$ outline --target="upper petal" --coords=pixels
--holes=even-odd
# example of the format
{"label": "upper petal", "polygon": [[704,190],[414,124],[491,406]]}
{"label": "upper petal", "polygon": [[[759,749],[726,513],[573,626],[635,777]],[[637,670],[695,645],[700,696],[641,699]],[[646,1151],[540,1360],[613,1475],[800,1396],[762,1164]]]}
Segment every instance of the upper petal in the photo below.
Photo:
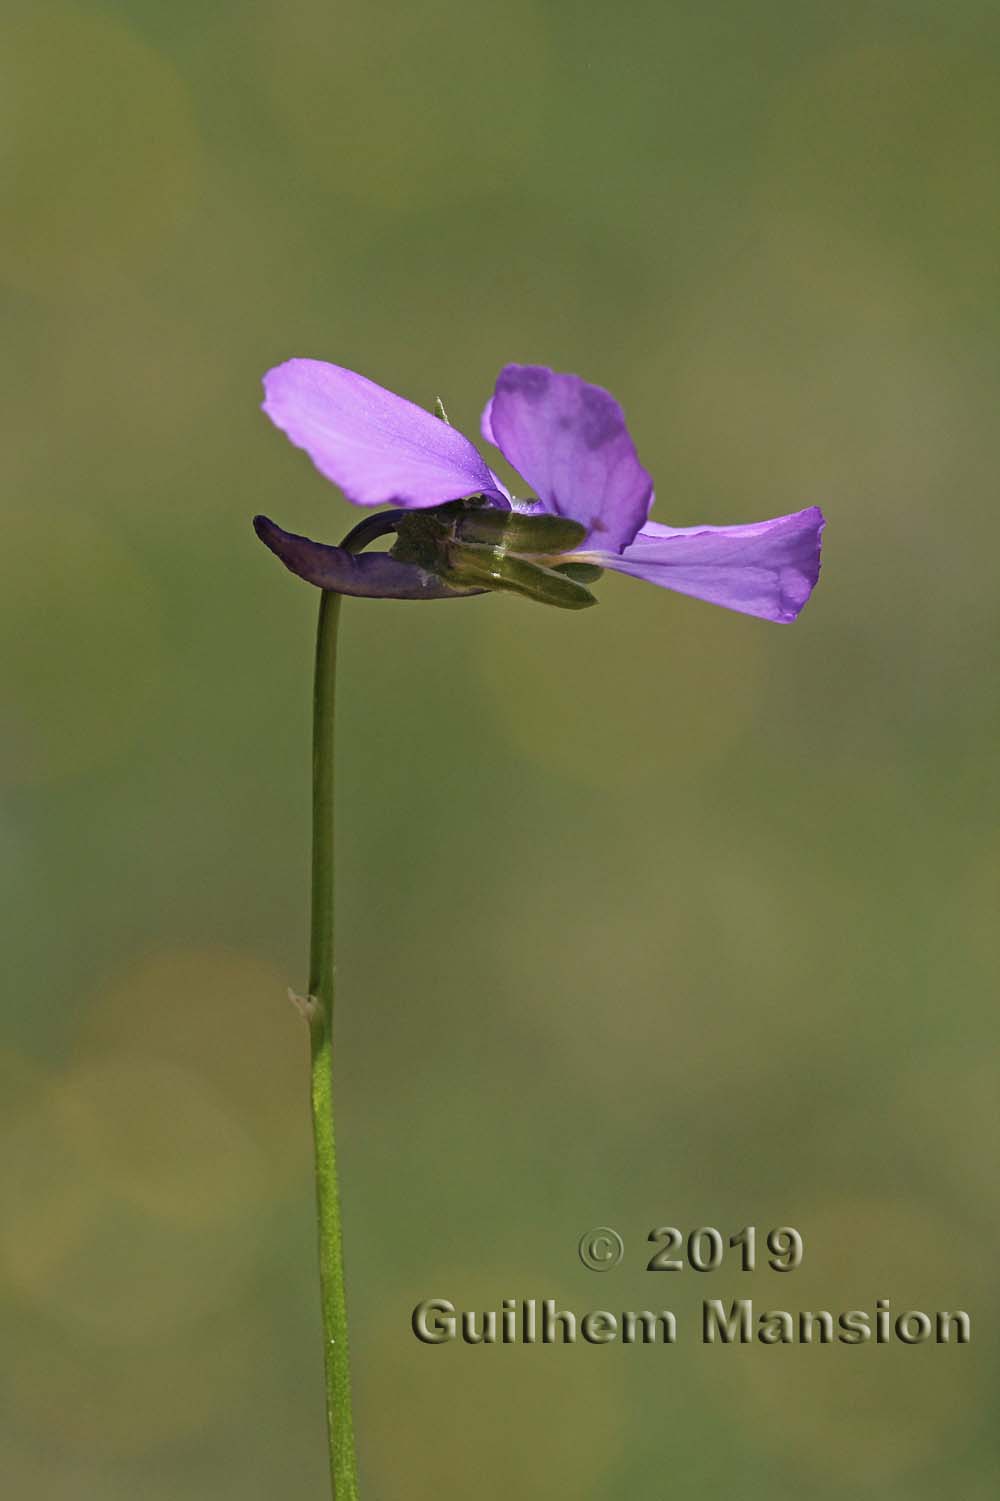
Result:
{"label": "upper petal", "polygon": [[426,507],[481,493],[507,504],[506,492],[470,441],[446,422],[356,373],[322,361],[294,358],[268,371],[264,378],[265,398],[262,409],[295,445],[306,450],[319,472],[339,486],[351,501],[366,507],[392,503],[406,507]]}
{"label": "upper petal", "polygon": [[821,539],[825,520],[819,507],[811,507],[796,513],[754,524],[726,527],[671,528],[658,523],[647,523],[622,555],[598,553],[586,547],[586,556],[607,567],[731,609],[783,624],[795,620],[808,598],[819,576]]}
{"label": "upper petal", "polygon": [[647,517],[652,498],[652,480],[639,461],[620,406],[608,392],[573,375],[556,373],[543,366],[509,365],[500,372],[494,395],[480,419],[484,436],[493,441],[534,490],[545,509],[584,523],[594,544],[617,553],[631,542]]}

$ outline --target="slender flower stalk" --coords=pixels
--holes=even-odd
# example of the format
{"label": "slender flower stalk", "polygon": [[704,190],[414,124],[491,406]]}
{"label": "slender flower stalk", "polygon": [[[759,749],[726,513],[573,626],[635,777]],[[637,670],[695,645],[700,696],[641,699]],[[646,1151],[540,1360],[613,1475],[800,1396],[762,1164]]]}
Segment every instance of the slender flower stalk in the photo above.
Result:
{"label": "slender flower stalk", "polygon": [[[314,667],[312,769],[312,840],[309,987],[308,998],[299,1004],[310,1026],[311,1094],[327,1421],[332,1495],[335,1501],[357,1501],[359,1490],[351,1389],[341,1207],[336,1154],[333,1071],[333,1028],[335,989],[335,717],[337,653],[341,594],[324,588],[320,595]],[[339,550],[352,557],[387,530],[384,516],[365,517],[345,536]]]}
{"label": "slender flower stalk", "polygon": [[[327,1419],[332,1497],[336,1501],[356,1501],[359,1493],[351,1392],[341,1210],[335,1140],[333,1066],[333,1026],[335,987],[334,936],[334,891],[335,693],[340,594],[324,590],[320,597],[316,645],[313,706],[312,853],[309,996],[304,1008],[309,1023],[311,1052],[311,1100],[314,1146]],[[350,553],[367,539],[350,534],[342,546]]]}

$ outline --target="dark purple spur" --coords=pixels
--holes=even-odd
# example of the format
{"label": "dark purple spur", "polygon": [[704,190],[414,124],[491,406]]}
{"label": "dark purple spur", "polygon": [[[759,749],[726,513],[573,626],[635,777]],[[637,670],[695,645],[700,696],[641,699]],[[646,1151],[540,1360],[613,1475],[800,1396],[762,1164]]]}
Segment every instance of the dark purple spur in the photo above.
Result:
{"label": "dark purple spur", "polygon": [[[818,579],[824,517],[818,507],[747,525],[672,528],[648,519],[653,499],[652,479],[640,463],[618,402],[600,387],[541,366],[507,365],[481,418],[482,437],[495,445],[535,492],[532,501],[513,498],[470,441],[439,417],[344,368],[308,359],[292,359],[266,373],[264,411],[357,506],[393,508],[362,521],[339,548],[285,532],[263,516],[254,520],[258,536],[294,573],[323,589],[370,597],[421,599],[458,597],[487,590],[512,591],[559,607],[578,608],[597,602],[587,587],[607,568],[765,620],[788,623],[797,617]],[[388,553],[362,553],[368,542],[393,532],[397,539]]]}

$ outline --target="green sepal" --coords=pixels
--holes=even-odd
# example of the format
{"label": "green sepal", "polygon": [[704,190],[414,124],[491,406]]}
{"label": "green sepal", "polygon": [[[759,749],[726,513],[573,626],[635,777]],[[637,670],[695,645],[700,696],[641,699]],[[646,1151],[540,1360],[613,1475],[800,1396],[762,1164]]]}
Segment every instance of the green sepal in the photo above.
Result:
{"label": "green sepal", "polygon": [[604,570],[601,566],[589,563],[571,561],[555,565],[555,570],[580,583],[585,584],[596,582],[603,576]]}
{"label": "green sepal", "polygon": [[448,567],[442,574],[446,581],[457,587],[473,586],[517,594],[544,604],[567,609],[582,609],[598,603],[597,599],[581,584],[561,573],[492,547],[477,544],[453,543],[448,547]]}
{"label": "green sepal", "polygon": [[456,526],[456,535],[463,542],[492,545],[515,553],[554,556],[570,551],[579,545],[586,535],[586,528],[574,520],[541,512],[529,514],[484,507],[461,514]]}
{"label": "green sepal", "polygon": [[400,561],[413,563],[431,572],[439,572],[444,555],[444,548],[453,530],[453,515],[443,507],[413,510],[407,513],[399,523],[395,541],[389,550],[391,555]]}

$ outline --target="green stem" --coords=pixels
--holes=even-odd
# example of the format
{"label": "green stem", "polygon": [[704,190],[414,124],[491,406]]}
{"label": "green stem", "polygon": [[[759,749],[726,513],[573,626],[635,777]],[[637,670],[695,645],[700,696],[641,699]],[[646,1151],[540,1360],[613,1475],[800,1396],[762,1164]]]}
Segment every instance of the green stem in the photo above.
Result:
{"label": "green stem", "polygon": [[335,981],[334,960],[334,737],[336,656],[340,595],[324,591],[321,596],[317,634],[314,689],[312,864],[309,1004],[307,1008],[311,1043],[311,1090],[327,1412],[332,1494],[335,1501],[358,1501],[358,1480],[351,1397],[341,1215],[334,1132],[332,1031]]}

